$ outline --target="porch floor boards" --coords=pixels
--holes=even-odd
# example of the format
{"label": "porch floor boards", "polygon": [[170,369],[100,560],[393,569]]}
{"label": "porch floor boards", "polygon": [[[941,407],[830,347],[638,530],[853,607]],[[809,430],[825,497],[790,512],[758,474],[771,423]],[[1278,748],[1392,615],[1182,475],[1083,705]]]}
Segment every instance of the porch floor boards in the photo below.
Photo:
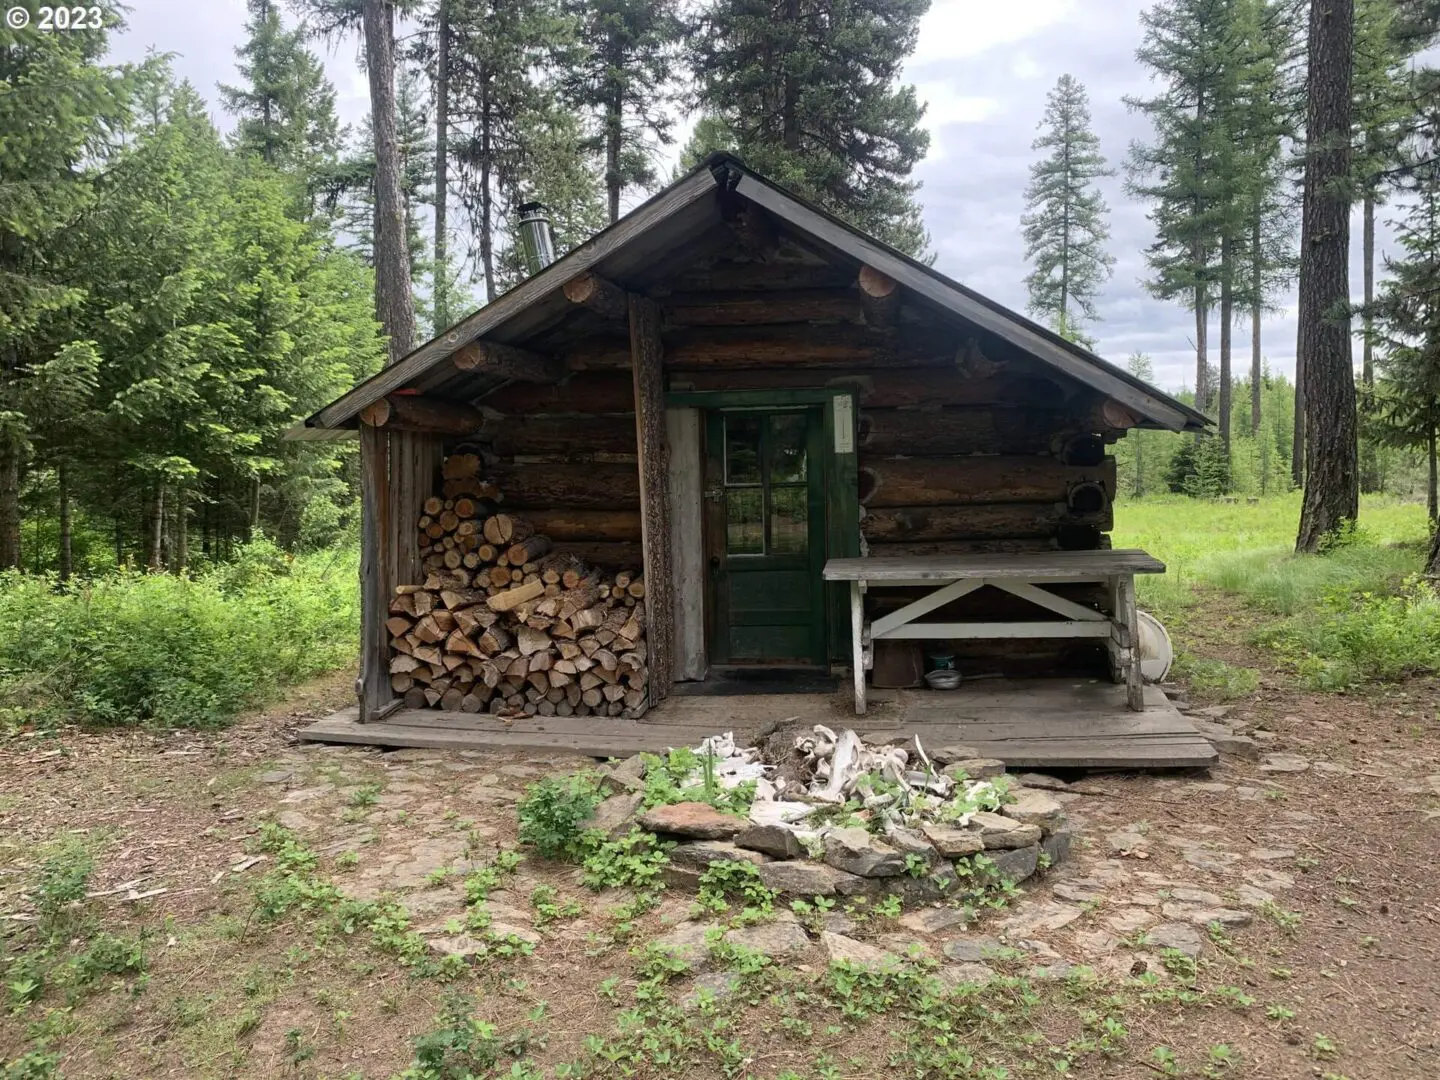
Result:
{"label": "porch floor boards", "polygon": [[977,682],[949,692],[908,690],[873,692],[871,713],[857,719],[848,695],[782,694],[671,697],[639,720],[592,717],[528,717],[507,721],[484,714],[401,709],[380,723],[360,725],[357,707],[346,708],[300,731],[304,741],[422,748],[571,750],[593,757],[616,757],[698,743],[704,735],[730,730],[747,740],[778,723],[854,728],[867,737],[885,739],[916,734],[928,749],[953,744],[973,747],[983,756],[999,758],[1013,769],[1052,767],[1127,768],[1206,767],[1217,761],[1216,751],[1156,687],[1146,686],[1144,712],[1127,710],[1124,686],[1096,680],[1058,678]]}

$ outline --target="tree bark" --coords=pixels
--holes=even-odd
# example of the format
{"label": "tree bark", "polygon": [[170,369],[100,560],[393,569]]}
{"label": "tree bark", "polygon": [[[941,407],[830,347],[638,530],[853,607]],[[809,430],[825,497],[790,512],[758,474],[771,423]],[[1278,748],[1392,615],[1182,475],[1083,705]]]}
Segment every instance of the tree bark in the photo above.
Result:
{"label": "tree bark", "polygon": [[487,302],[493,301],[497,294],[495,279],[492,229],[491,166],[490,156],[491,138],[491,121],[488,86],[481,90],[480,113],[480,129],[481,151],[479,194],[481,210],[478,240],[485,283]]}
{"label": "tree bark", "polygon": [[450,50],[449,0],[438,0],[437,13],[438,40],[435,91],[436,99],[435,190],[434,194],[435,206],[434,265],[432,286],[435,329],[437,333],[450,326],[448,262],[448,149]]}
{"label": "tree bark", "polygon": [[1427,485],[1427,504],[1428,518],[1433,526],[1440,519],[1440,490],[1436,490],[1440,481],[1437,477],[1437,428],[1433,423],[1428,430],[1427,445],[1427,462],[1428,466]]}
{"label": "tree bark", "polygon": [[70,579],[73,573],[71,508],[68,481],[68,467],[62,459],[56,463],[58,498],[59,530],[59,577],[62,582]]}
{"label": "tree bark", "polygon": [[[1373,330],[1373,315],[1370,309],[1374,299],[1375,267],[1375,195],[1373,186],[1368,186],[1364,196],[1362,225],[1363,310],[1362,361],[1362,383],[1368,392],[1374,385],[1373,347],[1371,337]],[[1366,442],[1361,470],[1361,490],[1369,492],[1377,490],[1379,485],[1377,452],[1373,443]]]}
{"label": "tree bark", "polygon": [[1206,291],[1203,285],[1195,287],[1196,366],[1195,406],[1197,410],[1204,413],[1208,398],[1208,312]]}
{"label": "tree bark", "polygon": [[188,495],[183,488],[177,492],[174,501],[174,526],[173,573],[184,574],[188,567],[189,544],[188,525]]}
{"label": "tree bark", "polygon": [[21,522],[19,500],[21,448],[18,437],[0,429],[0,569],[20,568],[21,550]]}
{"label": "tree bark", "polygon": [[164,484],[156,483],[149,507],[149,519],[147,523],[145,561],[147,570],[154,572],[159,570],[161,566],[164,519]]}
{"label": "tree bark", "polygon": [[1305,471],[1304,464],[1305,442],[1305,421],[1304,358],[1297,350],[1296,363],[1294,401],[1292,425],[1291,471],[1293,487],[1299,488],[1303,486]]}
{"label": "tree bark", "polygon": [[1251,399],[1250,424],[1252,435],[1258,436],[1262,418],[1262,276],[1260,258],[1261,236],[1261,221],[1258,212],[1252,220],[1251,245],[1252,249],[1251,286],[1252,297],[1251,324]]}
{"label": "tree bark", "polygon": [[1220,349],[1218,398],[1217,405],[1219,432],[1227,461],[1227,476],[1231,442],[1232,350],[1232,341],[1234,306],[1233,301],[1233,242],[1227,230],[1221,241]]}
{"label": "tree bark", "polygon": [[1349,194],[1345,188],[1350,172],[1351,91],[1353,56],[1353,0],[1330,0],[1311,5],[1308,54],[1306,147],[1303,197],[1297,355],[1304,366],[1305,420],[1305,492],[1296,546],[1298,552],[1316,552],[1323,541],[1358,515],[1357,417],[1348,310]]}
{"label": "tree bark", "polygon": [[[782,144],[787,151],[796,152],[800,147],[800,126],[798,112],[798,103],[800,91],[796,78],[789,69],[788,56],[782,56],[781,61],[783,67]],[[791,32],[797,35],[801,33],[799,0],[787,0],[785,7],[784,17]]]}
{"label": "tree bark", "polygon": [[621,49],[618,30],[612,30],[607,40],[608,63],[609,71],[617,73],[610,76],[611,84],[607,100],[605,124],[606,181],[609,215],[609,221],[613,223],[618,220],[620,207],[621,179],[620,167],[623,137],[623,119],[624,97],[623,85],[618,75],[622,65]]}
{"label": "tree bark", "polygon": [[259,530],[260,521],[261,489],[261,481],[258,473],[252,480],[250,492],[250,503],[246,526],[246,541],[254,539]]}
{"label": "tree bark", "polygon": [[362,0],[362,20],[369,85],[376,165],[375,176],[376,232],[374,243],[377,315],[389,338],[389,359],[392,364],[412,351],[416,331],[406,232],[406,210],[401,184],[401,168],[397,129],[393,11],[391,0]]}

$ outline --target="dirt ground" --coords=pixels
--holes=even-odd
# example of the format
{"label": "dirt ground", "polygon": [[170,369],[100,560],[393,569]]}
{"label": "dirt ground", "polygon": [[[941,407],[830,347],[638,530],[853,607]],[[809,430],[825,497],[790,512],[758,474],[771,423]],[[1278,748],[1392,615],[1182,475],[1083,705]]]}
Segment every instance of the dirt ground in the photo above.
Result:
{"label": "dirt ground", "polygon": [[[390,1077],[405,1070],[448,999],[459,993],[504,1046],[493,1075],[755,1076],[834,1080],[875,1076],[1169,1075],[1386,1080],[1440,1077],[1440,682],[1419,680],[1354,696],[1302,693],[1244,640],[1243,614],[1183,630],[1192,652],[1261,668],[1261,688],[1222,717],[1259,742],[1259,760],[1227,754],[1208,774],[1076,774],[1061,795],[1078,837],[1070,860],[1025,884],[1022,897],[973,924],[927,933],[915,916],[826,923],[895,954],[914,944],[952,985],[987,962],[998,980],[989,991],[970,986],[966,1030],[935,1035],[934,1012],[910,999],[849,1009],[826,980],[825,949],[782,906],[767,930],[775,959],[747,990],[706,959],[664,983],[665,1002],[703,1034],[626,1059],[598,1044],[638,1026],[663,1032],[634,947],[658,936],[682,937],[725,916],[692,917],[692,897],[670,893],[630,928],[621,895],[585,891],[576,868],[527,857],[487,897],[493,924],[517,946],[435,974],[405,966],[377,937],[323,917],[324,895],[269,918],[266,897],[280,854],[263,850],[262,822],[276,823],[317,859],[312,877],[355,899],[397,898],[423,942],[452,939],[465,911],[464,874],[516,845],[515,804],[530,781],[592,762],[555,754],[373,750],[296,744],[294,731],[350,696],[348,673],[301,689],[283,705],[215,734],[72,731],[0,742],[0,956],[34,951],[38,874],[59,848],[79,845],[95,862],[66,950],[77,955],[103,934],[143,943],[144,965],[113,964],[86,983],[56,977],[43,991],[10,986],[0,1025],[0,1063],[45,1048],[66,1077]],[[537,909],[533,891],[548,884],[579,909],[547,920]],[[1098,1051],[1084,1040],[1104,1016],[1125,1031]],[[959,1040],[971,1049],[943,1061],[918,1054],[917,1028],[927,1049]],[[1196,953],[1199,967],[1187,972],[1163,943]],[[697,983],[725,1000],[692,1005]],[[5,1079],[56,1074],[12,1067]]]}

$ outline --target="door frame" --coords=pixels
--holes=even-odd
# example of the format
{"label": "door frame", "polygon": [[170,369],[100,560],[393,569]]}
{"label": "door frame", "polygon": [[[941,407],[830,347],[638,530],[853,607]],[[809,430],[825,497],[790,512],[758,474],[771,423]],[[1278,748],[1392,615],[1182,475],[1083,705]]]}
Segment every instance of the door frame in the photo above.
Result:
{"label": "door frame", "polygon": [[[825,519],[826,559],[860,556],[860,512],[858,496],[858,389],[852,386],[793,389],[726,391],[669,391],[666,396],[666,407],[687,407],[707,411],[729,409],[822,406],[822,466]],[[848,665],[851,651],[850,638],[849,597],[843,583],[824,582],[826,654],[832,666]],[[711,617],[707,607],[705,620],[706,656],[710,654]],[[704,431],[707,419],[702,415],[701,427]]]}

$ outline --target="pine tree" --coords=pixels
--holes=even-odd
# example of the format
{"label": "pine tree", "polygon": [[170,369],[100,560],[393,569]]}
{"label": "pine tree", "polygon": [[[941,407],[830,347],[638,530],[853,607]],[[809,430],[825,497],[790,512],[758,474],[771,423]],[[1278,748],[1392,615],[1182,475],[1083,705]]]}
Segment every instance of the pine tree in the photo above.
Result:
{"label": "pine tree", "polygon": [[710,0],[690,33],[690,66],[697,85],[695,103],[702,111],[722,118],[735,135],[736,147],[747,163],[875,236],[912,255],[922,255],[928,243],[910,173],[928,149],[928,134],[921,125],[924,111],[912,86],[897,85],[903,63],[915,47],[920,19],[930,0]]}
{"label": "pine tree", "polygon": [[245,28],[249,39],[236,49],[239,70],[248,85],[218,87],[225,109],[238,117],[234,143],[243,151],[254,153],[273,167],[294,170],[307,177],[333,160],[338,151],[339,131],[335,108],[335,94],[318,59],[304,47],[303,29],[285,31],[276,0],[247,0],[251,17]]}
{"label": "pine tree", "polygon": [[1077,330],[1083,319],[1095,320],[1095,293],[1109,277],[1115,260],[1104,250],[1108,238],[1107,207],[1095,184],[1097,178],[1113,175],[1099,149],[1099,140],[1091,130],[1087,96],[1083,85],[1071,75],[1062,75],[1048,96],[1042,134],[1031,146],[1046,155],[1031,167],[1031,180],[1025,194],[1028,213],[1022,218],[1027,257],[1035,266],[1026,279],[1030,311],[1055,325]]}
{"label": "pine tree", "polygon": [[1358,515],[1357,413],[1351,354],[1348,279],[1349,212],[1350,208],[1353,38],[1353,0],[1331,0],[1326,4],[1312,4],[1309,23],[1305,170],[1299,290],[1297,358],[1305,407],[1305,489],[1296,549],[1312,553]]}
{"label": "pine tree", "polygon": [[694,168],[710,153],[719,151],[736,153],[736,140],[733,132],[723,119],[713,114],[707,113],[699,116],[688,140],[681,150],[671,180],[677,179]]}
{"label": "pine tree", "polygon": [[576,62],[561,78],[562,93],[589,117],[595,132],[581,143],[585,150],[603,158],[609,221],[618,220],[622,192],[634,187],[649,188],[659,179],[654,164],[655,147],[671,144],[672,117],[667,108],[673,95],[667,92],[682,31],[674,0],[563,0],[577,27],[581,48]]}

